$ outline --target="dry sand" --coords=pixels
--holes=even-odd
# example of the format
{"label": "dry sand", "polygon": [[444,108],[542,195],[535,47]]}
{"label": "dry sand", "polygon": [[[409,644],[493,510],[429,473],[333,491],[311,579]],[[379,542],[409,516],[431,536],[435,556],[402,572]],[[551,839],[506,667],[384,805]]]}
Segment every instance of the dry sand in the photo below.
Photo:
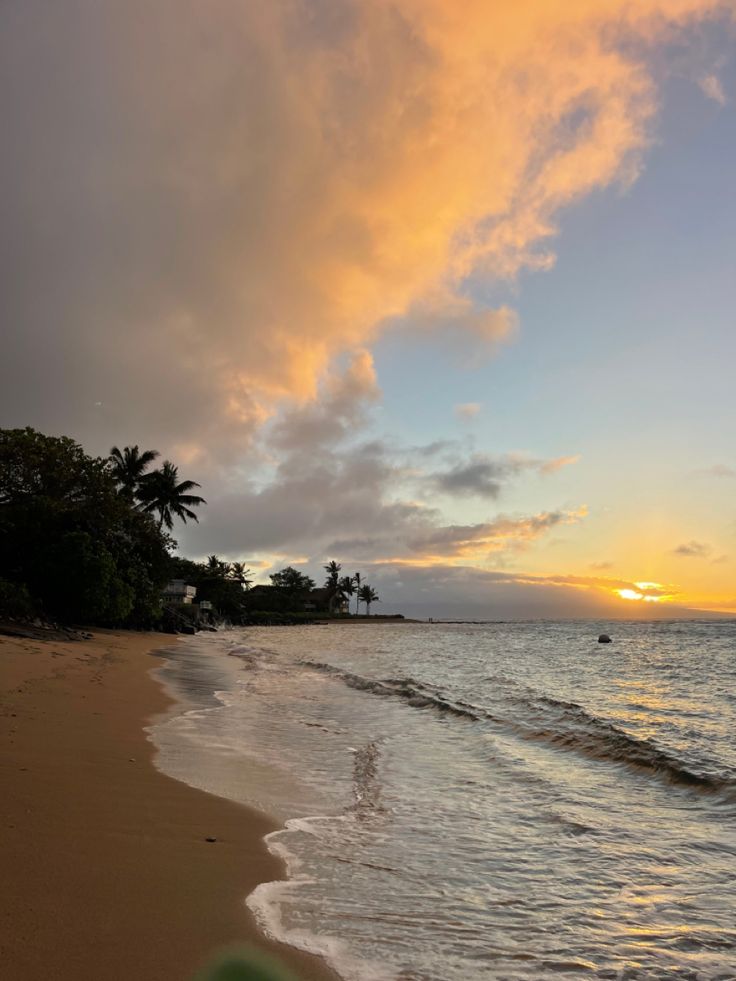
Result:
{"label": "dry sand", "polygon": [[190,788],[159,773],[151,764],[152,750],[142,729],[147,720],[171,703],[148,673],[155,663],[149,652],[167,642],[161,635],[97,632],[93,640],[63,643],[0,637],[0,685],[2,897],[0,901],[0,975],[9,981],[90,981],[105,978],[114,981],[170,981],[189,978],[214,949],[231,942],[245,942],[279,957],[300,979],[335,979],[321,960],[271,943],[260,935],[243,899],[258,883],[282,877],[281,865],[267,852],[261,838],[274,827],[260,814]]}

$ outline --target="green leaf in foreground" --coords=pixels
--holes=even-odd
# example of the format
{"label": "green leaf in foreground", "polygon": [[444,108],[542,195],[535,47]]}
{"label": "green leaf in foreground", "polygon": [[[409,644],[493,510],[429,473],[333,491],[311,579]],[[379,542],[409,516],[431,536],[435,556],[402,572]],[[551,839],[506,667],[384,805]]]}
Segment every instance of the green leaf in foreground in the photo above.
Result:
{"label": "green leaf in foreground", "polygon": [[193,981],[297,981],[294,975],[285,969],[277,961],[246,949],[226,952],[215,959],[212,964],[196,975]]}

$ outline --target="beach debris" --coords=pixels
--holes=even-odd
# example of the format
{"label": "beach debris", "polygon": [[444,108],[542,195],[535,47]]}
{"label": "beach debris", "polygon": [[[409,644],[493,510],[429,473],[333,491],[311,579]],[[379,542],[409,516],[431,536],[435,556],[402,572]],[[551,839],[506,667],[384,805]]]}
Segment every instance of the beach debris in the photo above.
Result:
{"label": "beach debris", "polygon": [[206,836],[205,841],[209,843],[214,843],[218,840],[217,839],[216,837],[207,837]]}
{"label": "beach debris", "polygon": [[612,641],[611,637],[607,634],[600,634],[598,639],[598,643],[605,644],[611,643]]}

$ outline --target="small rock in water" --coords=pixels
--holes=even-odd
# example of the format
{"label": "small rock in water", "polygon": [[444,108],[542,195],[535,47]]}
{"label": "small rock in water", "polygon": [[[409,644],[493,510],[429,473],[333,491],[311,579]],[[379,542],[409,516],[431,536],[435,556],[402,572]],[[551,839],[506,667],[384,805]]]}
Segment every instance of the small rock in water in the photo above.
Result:
{"label": "small rock in water", "polygon": [[600,634],[598,640],[599,643],[607,644],[613,642],[610,636],[606,634]]}
{"label": "small rock in water", "polygon": [[206,837],[206,842],[211,843],[213,843],[217,841],[216,837]]}

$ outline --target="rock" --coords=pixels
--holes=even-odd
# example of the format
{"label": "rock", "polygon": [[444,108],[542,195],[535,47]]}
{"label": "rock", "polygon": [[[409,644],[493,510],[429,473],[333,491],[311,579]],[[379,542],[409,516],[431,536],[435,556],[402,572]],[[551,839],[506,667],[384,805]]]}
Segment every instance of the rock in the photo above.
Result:
{"label": "rock", "polygon": [[604,644],[611,643],[612,641],[611,637],[606,634],[600,634],[598,640],[599,643]]}
{"label": "rock", "polygon": [[205,841],[209,843],[214,843],[217,841],[216,837],[206,837]]}

